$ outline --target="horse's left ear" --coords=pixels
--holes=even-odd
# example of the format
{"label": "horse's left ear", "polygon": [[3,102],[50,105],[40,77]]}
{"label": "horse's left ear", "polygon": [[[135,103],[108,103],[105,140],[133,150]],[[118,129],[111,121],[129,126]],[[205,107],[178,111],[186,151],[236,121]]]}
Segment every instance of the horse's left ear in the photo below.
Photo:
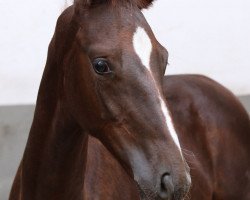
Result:
{"label": "horse's left ear", "polygon": [[152,4],[154,0],[137,0],[137,4],[140,9],[148,8],[151,4],[152,6]]}

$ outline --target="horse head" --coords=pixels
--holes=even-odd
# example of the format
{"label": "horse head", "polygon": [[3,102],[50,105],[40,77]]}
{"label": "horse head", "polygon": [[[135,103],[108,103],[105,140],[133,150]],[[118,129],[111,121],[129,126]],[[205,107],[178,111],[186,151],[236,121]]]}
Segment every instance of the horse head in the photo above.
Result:
{"label": "horse head", "polygon": [[68,106],[73,116],[83,129],[100,140],[126,170],[131,177],[137,182],[142,199],[183,199],[191,183],[188,167],[183,157],[180,145],[170,113],[163,95],[162,83],[168,60],[168,52],[157,40],[140,10],[147,7],[153,2],[149,0],[75,0],[74,5],[74,15],[72,19],[78,27],[69,50],[65,56],[64,67],[65,73],[63,83],[63,88]]}

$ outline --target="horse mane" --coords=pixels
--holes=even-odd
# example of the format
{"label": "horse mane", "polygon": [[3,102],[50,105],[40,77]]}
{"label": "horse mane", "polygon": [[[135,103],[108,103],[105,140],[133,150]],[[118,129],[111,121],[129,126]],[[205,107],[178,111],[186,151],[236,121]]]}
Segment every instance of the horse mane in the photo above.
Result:
{"label": "horse mane", "polygon": [[107,3],[112,5],[116,5],[118,3],[129,3],[135,5],[136,5],[141,9],[147,8],[152,4],[154,0],[74,0],[74,4],[76,5],[80,5],[82,7],[90,7],[95,5]]}

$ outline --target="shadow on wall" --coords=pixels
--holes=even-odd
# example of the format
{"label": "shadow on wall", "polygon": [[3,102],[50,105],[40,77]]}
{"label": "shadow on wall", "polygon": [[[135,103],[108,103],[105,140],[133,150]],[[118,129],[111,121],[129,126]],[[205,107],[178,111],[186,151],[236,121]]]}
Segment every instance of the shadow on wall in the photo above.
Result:
{"label": "shadow on wall", "polygon": [[1,106],[0,109],[0,200],[7,200],[12,183],[19,163],[22,157],[29,131],[33,117],[34,110],[34,106]]}
{"label": "shadow on wall", "polygon": [[[19,163],[22,157],[24,149],[33,117],[34,111],[34,105],[28,105],[26,106],[4,106],[0,107],[0,194],[1,200],[7,200],[14,177]],[[248,96],[244,96],[238,97],[244,105],[250,114],[250,95]]]}

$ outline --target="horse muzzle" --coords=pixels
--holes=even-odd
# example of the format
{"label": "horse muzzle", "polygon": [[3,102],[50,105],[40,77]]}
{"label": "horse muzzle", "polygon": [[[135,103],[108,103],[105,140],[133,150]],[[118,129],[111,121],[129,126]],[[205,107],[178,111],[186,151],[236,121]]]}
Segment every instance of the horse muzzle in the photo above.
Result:
{"label": "horse muzzle", "polygon": [[190,188],[191,184],[191,179],[189,174],[187,174],[187,176],[179,185],[175,185],[173,178],[170,173],[164,173],[162,176],[158,186],[157,185],[154,189],[150,189],[144,186],[147,184],[138,184],[140,195],[141,200],[183,200],[187,194]]}

